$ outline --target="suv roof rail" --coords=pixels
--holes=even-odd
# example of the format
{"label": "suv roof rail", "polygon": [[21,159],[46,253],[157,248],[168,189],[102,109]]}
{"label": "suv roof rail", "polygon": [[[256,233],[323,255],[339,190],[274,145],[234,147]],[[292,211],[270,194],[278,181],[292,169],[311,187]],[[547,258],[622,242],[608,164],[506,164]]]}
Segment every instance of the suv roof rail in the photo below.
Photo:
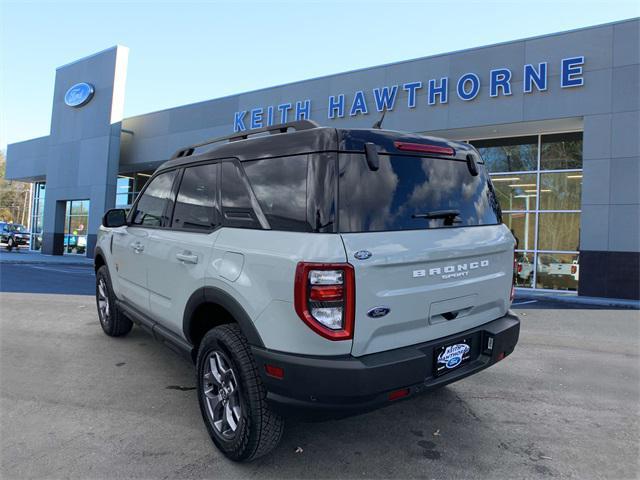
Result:
{"label": "suv roof rail", "polygon": [[263,133],[277,134],[282,133],[287,133],[288,129],[293,129],[297,131],[306,130],[320,127],[319,123],[305,119],[296,121],[269,126],[257,129],[247,130],[236,132],[230,135],[215,138],[196,144],[191,145],[180,149],[170,158],[173,159],[189,156],[193,154],[197,148],[211,144],[226,141],[231,142],[246,139],[251,135]]}

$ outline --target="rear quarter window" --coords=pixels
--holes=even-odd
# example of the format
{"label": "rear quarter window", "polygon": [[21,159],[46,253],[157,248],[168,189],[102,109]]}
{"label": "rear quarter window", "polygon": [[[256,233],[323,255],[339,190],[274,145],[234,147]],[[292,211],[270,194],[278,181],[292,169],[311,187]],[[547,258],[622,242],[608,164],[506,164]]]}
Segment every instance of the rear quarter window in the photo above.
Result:
{"label": "rear quarter window", "polygon": [[260,229],[261,227],[256,214],[248,186],[244,179],[239,165],[235,162],[228,161],[221,164],[221,197],[223,221],[224,225],[231,227],[239,228]]}
{"label": "rear quarter window", "polygon": [[[470,174],[466,162],[439,158],[380,154],[380,168],[376,171],[369,170],[364,154],[339,154],[339,232],[361,232],[407,230],[469,226],[492,225],[500,223],[500,209],[483,165],[479,165],[480,173],[476,177]],[[425,218],[426,214],[451,210],[460,212],[453,218]]]}
{"label": "rear quarter window", "polygon": [[271,228],[277,230],[308,232],[313,230],[307,219],[307,188],[308,154],[284,157],[272,158],[243,162],[243,167],[260,206]]}
{"label": "rear quarter window", "polygon": [[211,230],[219,225],[221,217],[218,206],[217,196],[219,164],[210,164],[186,168],[182,178],[175,203],[172,226],[175,229],[201,230],[206,231]]}

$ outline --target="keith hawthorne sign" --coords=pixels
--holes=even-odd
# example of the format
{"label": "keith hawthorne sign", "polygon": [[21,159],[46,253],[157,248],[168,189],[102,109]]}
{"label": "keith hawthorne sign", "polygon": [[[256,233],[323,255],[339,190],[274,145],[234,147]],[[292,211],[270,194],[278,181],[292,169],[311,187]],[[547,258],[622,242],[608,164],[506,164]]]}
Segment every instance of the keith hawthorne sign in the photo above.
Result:
{"label": "keith hawthorne sign", "polygon": [[[369,90],[359,89],[348,95],[341,93],[329,96],[326,102],[326,115],[328,120],[366,115],[374,108],[376,112],[391,111],[401,103],[396,100],[401,90],[406,92],[406,103],[402,102],[402,108],[414,109],[421,105],[431,106],[448,103],[450,84],[460,101],[467,102],[474,100],[480,94],[481,82],[478,73],[468,72],[455,79],[447,77],[432,78],[425,82],[418,80],[399,84],[382,86]],[[264,127],[295,120],[311,119],[311,99],[303,99],[275,105],[262,106],[240,111],[234,113],[233,127],[235,132]],[[522,92],[525,94],[546,91],[548,86],[548,61],[535,64],[527,64],[523,66]],[[584,86],[583,67],[585,60],[584,55],[561,59],[559,80],[561,89]],[[512,95],[512,70],[503,67],[489,70],[489,98]]]}

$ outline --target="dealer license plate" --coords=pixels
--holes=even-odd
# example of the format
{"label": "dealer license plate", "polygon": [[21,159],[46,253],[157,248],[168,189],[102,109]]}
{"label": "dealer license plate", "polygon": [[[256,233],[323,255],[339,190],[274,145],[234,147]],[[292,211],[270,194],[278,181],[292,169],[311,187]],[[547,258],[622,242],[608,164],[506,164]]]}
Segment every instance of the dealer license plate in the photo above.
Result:
{"label": "dealer license plate", "polygon": [[471,357],[471,344],[470,339],[462,339],[454,343],[450,343],[436,348],[434,354],[435,376],[439,376],[459,368],[468,362]]}

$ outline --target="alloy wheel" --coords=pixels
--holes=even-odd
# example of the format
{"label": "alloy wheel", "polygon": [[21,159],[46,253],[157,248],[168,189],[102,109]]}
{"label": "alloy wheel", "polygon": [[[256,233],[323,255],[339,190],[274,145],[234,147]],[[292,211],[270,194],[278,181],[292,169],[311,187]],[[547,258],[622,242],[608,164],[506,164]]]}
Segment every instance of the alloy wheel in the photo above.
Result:
{"label": "alloy wheel", "polygon": [[99,315],[101,322],[105,325],[109,323],[110,313],[110,308],[108,292],[106,283],[104,278],[100,278],[98,282],[98,303]]}
{"label": "alloy wheel", "polygon": [[209,355],[204,365],[202,381],[206,405],[207,414],[211,423],[218,434],[226,440],[232,439],[236,434],[240,425],[242,414],[237,378],[226,355],[219,351],[213,351]]}

